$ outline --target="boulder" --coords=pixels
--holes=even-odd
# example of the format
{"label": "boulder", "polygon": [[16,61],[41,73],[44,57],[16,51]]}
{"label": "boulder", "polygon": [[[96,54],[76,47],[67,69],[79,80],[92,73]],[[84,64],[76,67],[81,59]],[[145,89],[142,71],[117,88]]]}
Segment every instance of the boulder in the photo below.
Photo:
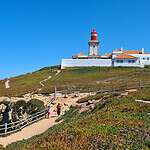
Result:
{"label": "boulder", "polygon": [[0,101],[10,101],[12,100],[8,97],[0,97]]}
{"label": "boulder", "polygon": [[136,89],[130,89],[125,91],[129,92],[136,92],[138,90]]}
{"label": "boulder", "polygon": [[95,104],[91,104],[89,107],[90,109],[94,109],[95,108]]}
{"label": "boulder", "polygon": [[91,100],[89,100],[87,104],[89,105],[94,103],[93,102],[92,100]]}
{"label": "boulder", "polygon": [[125,93],[121,93],[121,96],[127,96],[128,94],[128,92],[123,92]]}
{"label": "boulder", "polygon": [[82,109],[84,107],[86,107],[87,103],[82,103],[81,105]]}

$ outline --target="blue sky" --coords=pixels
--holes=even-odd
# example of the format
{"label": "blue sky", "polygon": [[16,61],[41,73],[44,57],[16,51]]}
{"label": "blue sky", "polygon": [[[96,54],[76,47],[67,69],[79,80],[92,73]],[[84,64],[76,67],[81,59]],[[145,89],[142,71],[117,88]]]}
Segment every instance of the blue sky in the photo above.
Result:
{"label": "blue sky", "polygon": [[147,52],[150,52],[150,0],[1,0],[0,3],[0,71],[0,79],[13,76],[36,70],[45,66],[60,64],[61,58],[67,58],[81,51],[87,53],[88,46],[87,43],[90,36],[90,32],[93,27],[98,31],[99,35],[101,53],[110,52],[114,49],[122,47],[126,49],[141,49],[143,46]]}

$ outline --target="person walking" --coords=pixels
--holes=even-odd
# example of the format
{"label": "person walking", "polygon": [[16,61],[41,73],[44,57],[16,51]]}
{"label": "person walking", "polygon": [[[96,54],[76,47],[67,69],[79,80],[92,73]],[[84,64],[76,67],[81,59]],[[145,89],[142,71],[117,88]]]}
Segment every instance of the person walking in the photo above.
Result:
{"label": "person walking", "polygon": [[48,106],[47,112],[48,116],[48,120],[49,119],[51,110],[50,106]]}
{"label": "person walking", "polygon": [[61,113],[61,105],[62,104],[58,103],[57,108],[57,115],[59,116]]}

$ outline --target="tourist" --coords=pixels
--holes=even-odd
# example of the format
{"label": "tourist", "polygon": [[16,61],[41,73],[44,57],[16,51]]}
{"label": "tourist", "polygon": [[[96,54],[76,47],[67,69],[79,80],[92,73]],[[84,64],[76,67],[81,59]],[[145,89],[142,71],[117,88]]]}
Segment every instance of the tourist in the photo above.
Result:
{"label": "tourist", "polygon": [[57,115],[59,116],[61,112],[61,105],[62,104],[58,103],[57,108]]}
{"label": "tourist", "polygon": [[51,109],[49,105],[47,110],[48,118],[49,120],[50,114]]}

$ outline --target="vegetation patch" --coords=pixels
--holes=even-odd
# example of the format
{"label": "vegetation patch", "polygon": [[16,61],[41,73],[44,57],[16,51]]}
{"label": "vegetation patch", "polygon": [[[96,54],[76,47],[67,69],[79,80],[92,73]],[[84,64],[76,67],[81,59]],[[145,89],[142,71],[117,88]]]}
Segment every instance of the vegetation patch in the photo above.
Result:
{"label": "vegetation patch", "polygon": [[[83,113],[79,113],[80,107],[71,107],[69,111],[67,112],[56,121],[63,120],[60,124],[54,126],[41,135],[38,135],[29,139],[14,143],[11,144],[6,147],[6,150],[45,150],[50,149],[71,150],[96,150],[94,149],[105,150],[127,149],[132,150],[146,150],[150,149],[150,104],[140,103],[135,101],[136,99],[149,100],[150,87],[145,89],[139,88],[138,92],[130,93],[125,96],[119,96],[116,94],[108,94],[100,93],[94,96],[87,97],[79,100],[78,103],[87,102],[91,100],[95,99],[97,102],[96,106],[91,110]],[[66,88],[80,91],[92,89],[94,91],[100,90],[102,88],[107,87],[113,89],[112,87],[123,85],[129,81],[127,86],[125,87],[140,86],[136,83],[142,83],[140,82],[132,82],[135,81],[140,81],[149,83],[150,79],[150,72],[149,68],[143,68],[104,68],[91,67],[87,68],[69,68],[63,71],[57,76],[47,81],[46,85],[45,90],[47,94],[54,85],[58,86],[58,88],[62,89]],[[55,74],[56,73],[46,69],[50,68],[45,68],[45,69],[38,71],[43,78],[47,76],[47,73]],[[17,81],[20,86],[25,86],[28,85],[23,81],[21,85],[21,81],[20,79]],[[21,79],[25,79],[23,76]],[[16,81],[14,80],[14,86]],[[32,77],[35,75],[34,72]],[[30,83],[27,84],[32,85]]]}

